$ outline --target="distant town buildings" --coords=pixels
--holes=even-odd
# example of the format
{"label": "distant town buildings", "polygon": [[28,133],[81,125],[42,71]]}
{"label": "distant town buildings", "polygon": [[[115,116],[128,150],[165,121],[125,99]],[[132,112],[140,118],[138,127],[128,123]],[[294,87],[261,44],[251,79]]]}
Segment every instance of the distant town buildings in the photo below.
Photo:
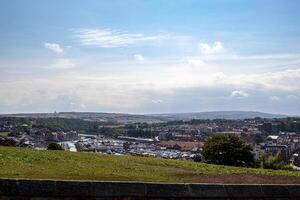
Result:
{"label": "distant town buildings", "polygon": [[[252,152],[255,158],[260,159],[261,154],[274,155],[280,152],[282,162],[288,163],[292,163],[296,166],[300,166],[299,156],[300,152],[300,120],[296,121],[289,119],[276,119],[272,120],[262,119],[228,120],[209,120],[173,121],[169,122],[148,124],[144,123],[126,124],[110,124],[102,125],[92,124],[92,126],[88,126],[87,122],[80,122],[84,125],[75,127],[80,127],[80,129],[68,130],[58,129],[55,127],[46,128],[37,125],[35,120],[20,120],[21,122],[10,119],[0,118],[0,145],[7,146],[15,146],[41,149],[45,148],[51,142],[58,142],[66,150],[122,155],[137,155],[159,157],[171,159],[192,159],[196,156],[201,155],[202,147],[205,142],[211,135],[218,134],[233,134],[238,136],[244,141],[252,146]],[[89,127],[83,130],[82,126]],[[74,121],[67,121],[72,124]]]}

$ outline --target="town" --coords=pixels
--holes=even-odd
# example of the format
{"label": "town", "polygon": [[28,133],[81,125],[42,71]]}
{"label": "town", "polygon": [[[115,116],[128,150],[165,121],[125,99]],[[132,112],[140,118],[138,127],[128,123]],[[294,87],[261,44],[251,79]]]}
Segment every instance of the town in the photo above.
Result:
{"label": "town", "polygon": [[257,160],[261,159],[262,155],[268,155],[273,156],[280,152],[280,161],[284,163],[289,164],[295,169],[300,170],[300,118],[291,117],[285,118],[267,119],[258,117],[249,119],[238,120],[220,119],[196,119],[184,121],[182,120],[153,123],[139,122],[131,123],[107,122],[91,121],[80,119],[48,118],[0,117],[0,146],[13,146],[30,148],[42,150],[47,148],[49,144],[54,142],[60,144],[66,151],[100,153],[104,154],[127,155],[149,156],[162,158],[201,161],[202,148],[209,137],[214,135],[231,134],[235,135],[245,142],[251,145],[253,157]]}

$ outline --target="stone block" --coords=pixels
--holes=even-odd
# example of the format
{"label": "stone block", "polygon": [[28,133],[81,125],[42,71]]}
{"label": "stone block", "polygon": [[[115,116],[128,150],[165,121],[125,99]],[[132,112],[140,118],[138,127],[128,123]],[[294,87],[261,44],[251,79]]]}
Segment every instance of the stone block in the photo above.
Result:
{"label": "stone block", "polygon": [[191,197],[196,198],[227,198],[228,196],[227,192],[224,186],[225,185],[217,184],[213,184],[215,185],[209,184],[210,185],[204,184],[189,184],[189,188],[191,196]]}
{"label": "stone block", "polygon": [[100,196],[105,197],[111,197],[115,196],[124,197],[129,196],[138,197],[142,197],[146,195],[145,183],[140,183],[120,182],[93,182],[92,185],[92,192],[93,196],[100,197]]}
{"label": "stone block", "polygon": [[17,190],[17,181],[12,179],[13,180],[7,179],[1,179],[0,182],[0,194],[1,196],[8,195],[16,194]]}
{"label": "stone block", "polygon": [[160,184],[152,183],[146,185],[146,196],[149,197],[167,197],[171,198],[174,197],[179,198],[188,197],[190,196],[189,187],[185,184]]}
{"label": "stone block", "polygon": [[289,198],[289,192],[286,186],[284,185],[262,185],[261,187],[265,197],[268,198],[268,197],[275,198]]}
{"label": "stone block", "polygon": [[229,198],[233,197],[234,198],[263,198],[264,196],[264,192],[263,194],[262,189],[260,185],[226,185],[224,186],[227,192]]}
{"label": "stone block", "polygon": [[35,197],[36,196],[44,197],[44,196],[48,197],[55,196],[56,194],[55,185],[55,181],[41,180],[18,180],[17,183],[17,193],[18,195]]}
{"label": "stone block", "polygon": [[92,196],[93,193],[92,188],[92,182],[76,181],[56,181],[56,191],[55,191],[57,196],[72,197],[88,197]]}
{"label": "stone block", "polygon": [[296,198],[296,197],[300,199],[300,185],[290,185],[286,186],[286,187],[290,195],[290,197]]}

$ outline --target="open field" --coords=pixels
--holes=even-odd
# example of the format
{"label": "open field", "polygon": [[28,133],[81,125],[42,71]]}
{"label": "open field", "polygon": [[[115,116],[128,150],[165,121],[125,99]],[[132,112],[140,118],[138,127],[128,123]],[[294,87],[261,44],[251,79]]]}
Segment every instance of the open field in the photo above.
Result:
{"label": "open field", "polygon": [[122,181],[148,181],[171,182],[188,182],[223,183],[300,183],[300,172],[292,171],[254,169],[250,168],[229,167],[184,161],[169,160],[156,158],[128,156],[119,156],[89,153],[76,153],[61,151],[39,151],[22,148],[4,147],[0,147],[0,178],[19,178],[42,179],[61,179],[84,180]]}

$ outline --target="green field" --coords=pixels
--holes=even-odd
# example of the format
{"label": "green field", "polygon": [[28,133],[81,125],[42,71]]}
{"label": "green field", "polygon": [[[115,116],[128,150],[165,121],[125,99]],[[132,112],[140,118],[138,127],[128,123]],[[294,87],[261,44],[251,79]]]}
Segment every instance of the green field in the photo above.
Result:
{"label": "green field", "polygon": [[[132,156],[119,156],[89,153],[76,153],[61,151],[32,150],[23,148],[4,147],[0,147],[0,178],[20,178],[43,179],[61,179],[84,180],[126,181],[148,181],[171,182],[227,182],[256,183],[267,182],[271,180],[284,183],[289,182],[296,183],[300,182],[300,173],[295,171],[269,170],[221,166],[187,161],[168,160],[164,159]],[[247,177],[258,177],[249,182]],[[262,181],[264,179],[267,181]]]}

